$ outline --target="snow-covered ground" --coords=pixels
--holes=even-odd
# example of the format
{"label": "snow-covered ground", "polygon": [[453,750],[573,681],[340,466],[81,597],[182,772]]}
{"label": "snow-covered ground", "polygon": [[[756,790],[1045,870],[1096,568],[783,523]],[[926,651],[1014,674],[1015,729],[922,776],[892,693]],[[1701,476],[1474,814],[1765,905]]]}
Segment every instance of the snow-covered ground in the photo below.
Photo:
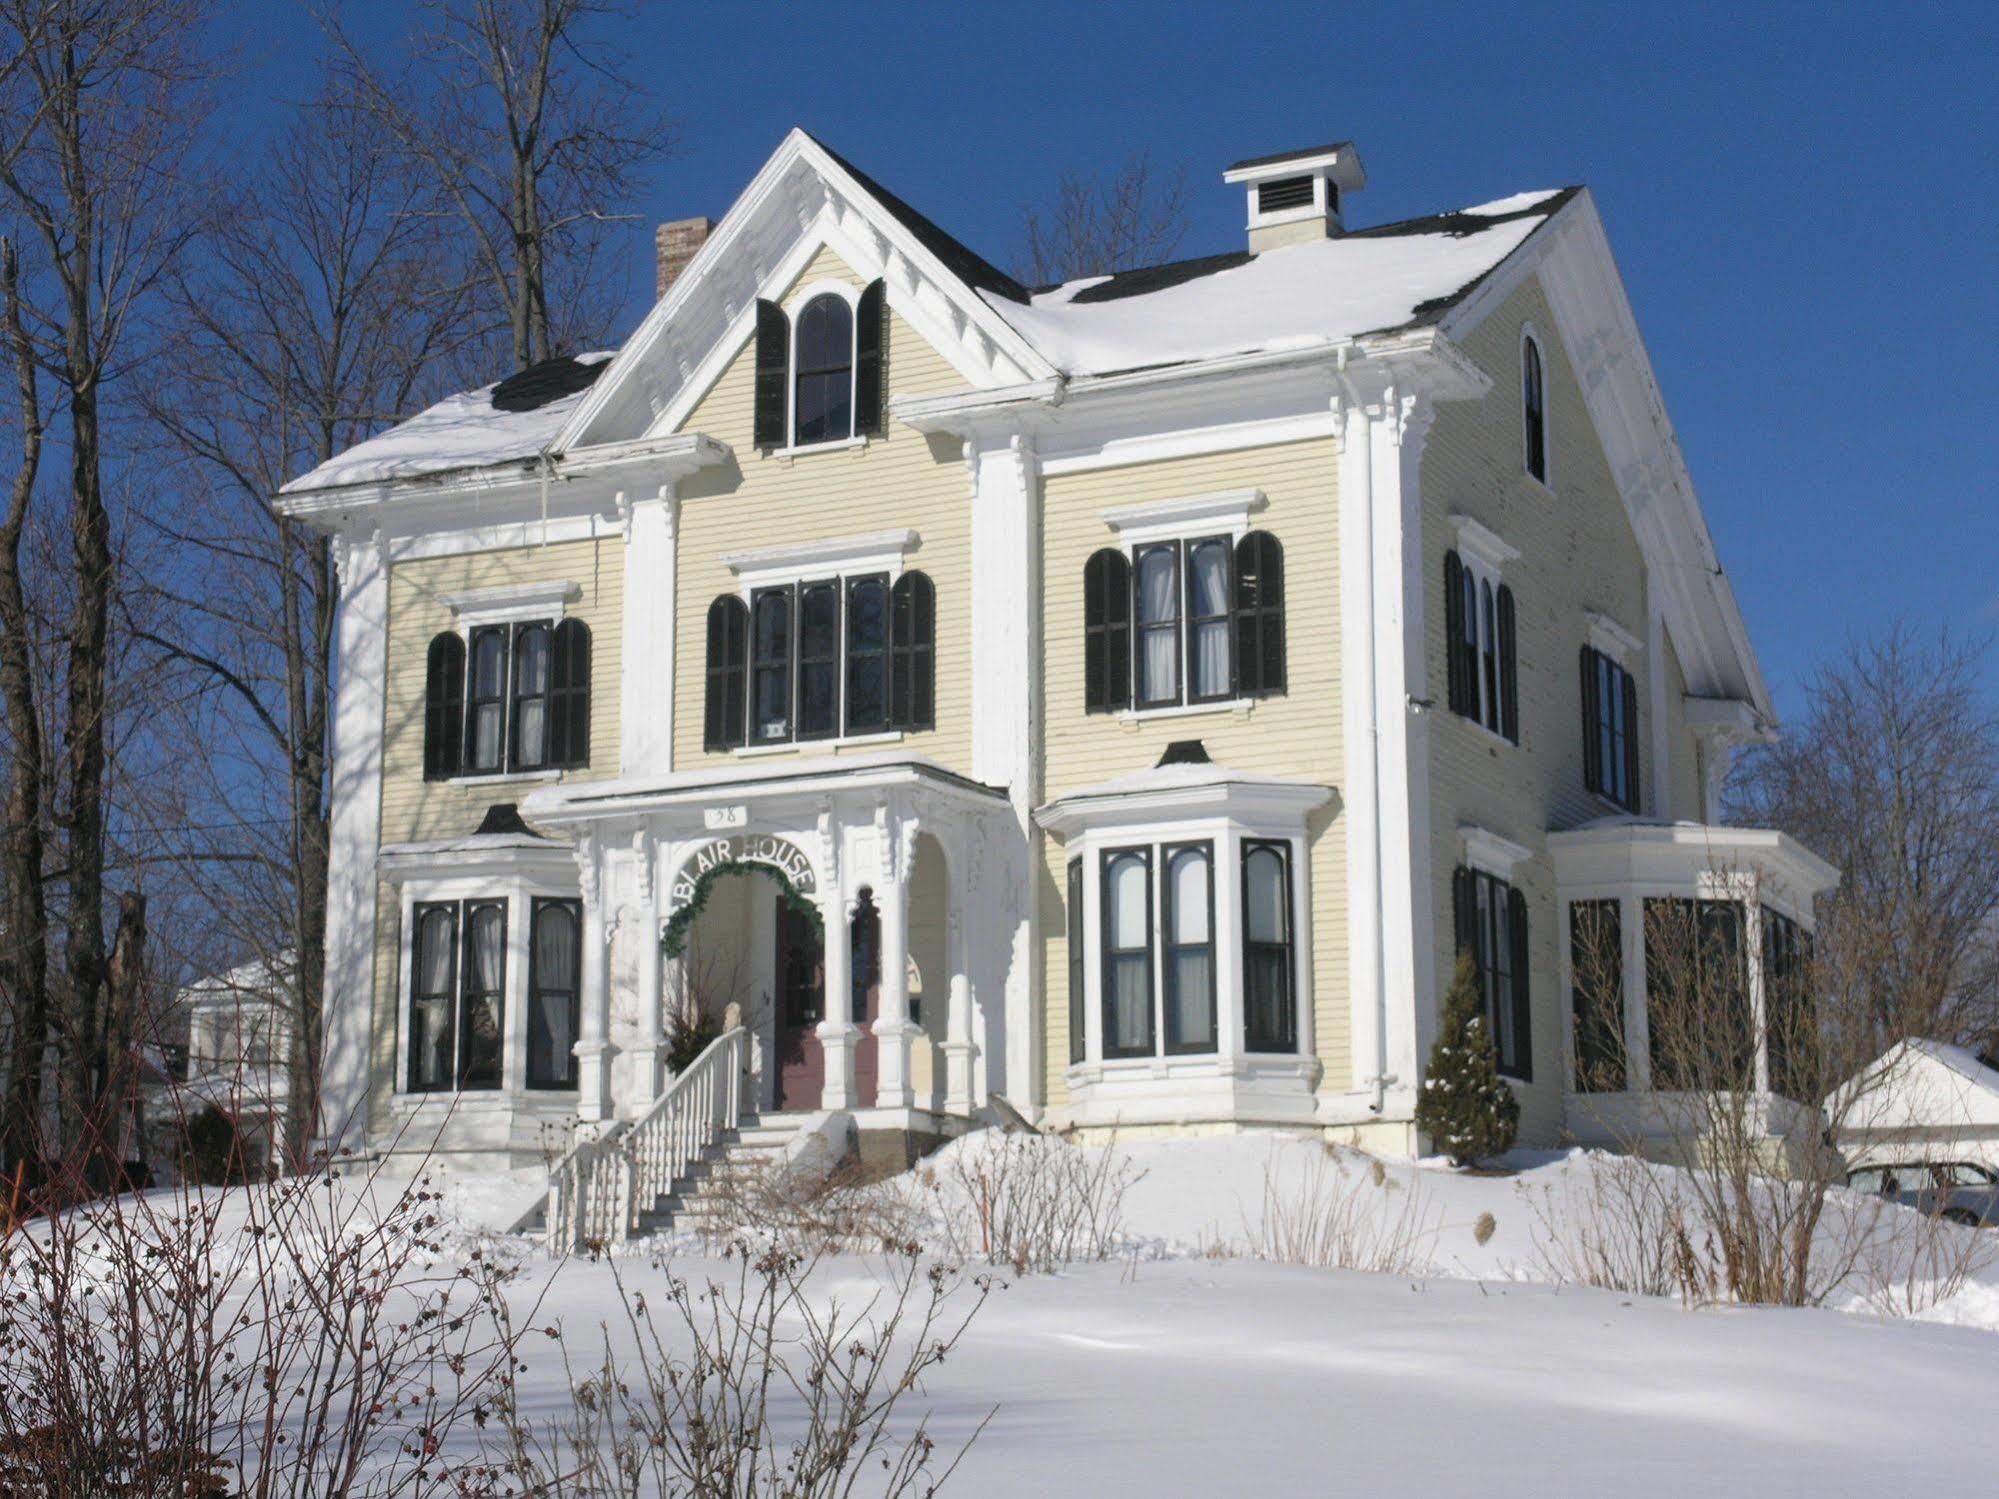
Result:
{"label": "snow-covered ground", "polygon": [[[1981,1438],[1999,1389],[1999,1271],[1988,1268],[1924,1317],[1892,1319],[1861,1311],[1684,1307],[1679,1300],[1553,1284],[1545,1239],[1578,1214],[1604,1157],[1523,1157],[1511,1174],[1467,1175],[1428,1165],[1387,1167],[1283,1136],[1255,1135],[1118,1146],[1118,1169],[1131,1175],[1118,1251],[1106,1261],[1002,1280],[943,1366],[931,1372],[895,1424],[907,1436],[920,1416],[948,1454],[990,1418],[946,1492],[966,1495],[1507,1494],[1632,1496],[1893,1494],[1989,1488]],[[565,1354],[579,1374],[593,1370],[606,1325],[622,1359],[633,1355],[618,1306],[621,1288],[664,1308],[666,1277],[734,1283],[739,1271],[697,1242],[631,1245],[608,1260],[551,1257],[536,1245],[479,1227],[516,1211],[517,1191],[443,1176],[441,1205],[463,1225],[442,1261],[496,1253],[516,1266],[505,1294],[525,1327],[522,1414],[546,1432],[572,1404]],[[1313,1200],[1350,1203],[1348,1242],[1404,1270],[1383,1275],[1260,1260],[1281,1213]],[[931,1223],[922,1232],[934,1249],[946,1241],[937,1224],[996,1137],[963,1140],[898,1183]],[[821,1261],[808,1281],[811,1302],[857,1308],[882,1295],[890,1265],[877,1254],[841,1254]],[[449,1446],[470,1456],[477,1435],[462,1427]],[[1844,1224],[1866,1204],[1841,1202],[1830,1216]]]}

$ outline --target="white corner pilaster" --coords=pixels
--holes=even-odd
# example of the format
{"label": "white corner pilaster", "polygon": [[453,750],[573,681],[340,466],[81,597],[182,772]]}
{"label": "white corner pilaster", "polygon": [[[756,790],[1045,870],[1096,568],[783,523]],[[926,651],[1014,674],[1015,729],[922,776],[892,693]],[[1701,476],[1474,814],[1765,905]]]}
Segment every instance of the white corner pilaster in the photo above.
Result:
{"label": "white corner pilaster", "polygon": [[1043,1104],[1039,1065],[1040,1025],[1035,1003],[1037,916],[1029,891],[1035,835],[1031,815],[1040,795],[1036,748],[1039,738],[1039,659],[1036,646],[1041,607],[1039,538],[1040,474],[1031,441],[1021,434],[998,440],[967,443],[966,458],[971,475],[972,554],[979,560],[973,576],[972,697],[972,773],[979,782],[1007,788],[1012,823],[1001,851],[1001,906],[990,913],[1009,932],[1010,960],[1004,965],[1004,1055],[996,1069],[988,1059],[986,1088],[1003,1094],[1032,1118]]}
{"label": "white corner pilaster", "polygon": [[330,802],[323,1051],[318,1130],[329,1151],[365,1149],[372,1049],[380,804],[385,721],[388,626],[388,568],[379,531],[338,537],[333,545],[340,585]]}
{"label": "white corner pilaster", "polygon": [[676,569],[678,503],[671,485],[661,485],[654,497],[623,506],[626,539],[621,670],[620,748],[622,774],[670,773],[673,767]]}
{"label": "white corner pilaster", "polygon": [[1427,699],[1422,576],[1421,452],[1434,410],[1427,398],[1394,390],[1363,391],[1350,387],[1340,410],[1341,626],[1345,731],[1349,969],[1353,1047],[1351,1087],[1367,1096],[1369,1112],[1382,1114],[1391,1088],[1406,1096],[1415,1084],[1422,1017],[1435,1007],[1432,903],[1429,885],[1429,820],[1427,727],[1417,703]]}

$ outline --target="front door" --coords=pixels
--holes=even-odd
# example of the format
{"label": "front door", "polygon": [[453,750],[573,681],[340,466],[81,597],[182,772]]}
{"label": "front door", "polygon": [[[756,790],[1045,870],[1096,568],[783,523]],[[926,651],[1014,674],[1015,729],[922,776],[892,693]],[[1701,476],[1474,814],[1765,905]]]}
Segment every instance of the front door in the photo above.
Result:
{"label": "front door", "polygon": [[[812,917],[782,898],[777,903],[775,971],[780,998],[776,1042],[778,1070],[775,1107],[787,1111],[814,1110],[821,1106],[825,1076],[825,1053],[816,1028],[825,1015],[823,942]],[[880,965],[879,916],[865,890],[850,928],[853,984],[852,1016],[860,1031],[855,1040],[855,1107],[871,1107],[877,1098],[878,1042],[871,1029],[878,1012]]]}
{"label": "front door", "polygon": [[813,1110],[819,1108],[825,1075],[823,1046],[815,1028],[824,1017],[824,980],[823,945],[812,918],[785,899],[777,900],[775,973],[779,992],[776,1033],[777,1075],[775,1105],[778,1110]]}

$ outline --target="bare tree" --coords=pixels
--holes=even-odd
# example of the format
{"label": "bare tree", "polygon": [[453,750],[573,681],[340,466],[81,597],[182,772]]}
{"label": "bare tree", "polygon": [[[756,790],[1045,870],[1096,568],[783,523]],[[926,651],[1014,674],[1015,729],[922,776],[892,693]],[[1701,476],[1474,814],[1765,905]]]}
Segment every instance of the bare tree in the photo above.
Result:
{"label": "bare tree", "polygon": [[[178,721],[191,743],[239,745],[242,764],[214,764],[207,806],[243,821],[221,844],[260,859],[257,879],[210,883],[222,923],[293,991],[293,1048],[287,1144],[301,1150],[314,1131],[324,990],[333,633],[338,591],[329,539],[272,514],[268,499],[282,485],[405,412],[446,373],[477,327],[468,271],[453,253],[449,226],[424,212],[430,188],[377,116],[347,104],[330,88],[300,110],[204,240],[201,264],[176,274],[168,290],[176,327],[177,378],[156,388],[147,408],[186,463],[188,504],[151,521],[190,556],[176,634],[140,633],[200,685]],[[190,865],[212,861],[215,844],[205,839],[181,845]],[[286,829],[281,849],[267,834],[274,824]],[[268,786],[275,769],[275,799],[247,787]]]}
{"label": "bare tree", "polygon": [[1748,755],[1730,794],[1732,816],[1789,832],[1843,869],[1842,885],[1825,904],[1820,944],[1839,964],[1826,974],[1830,994],[1869,1017],[1876,1054],[1909,1035],[1980,1045],[1999,1035],[1999,790],[1999,722],[1979,687],[1984,650],[1942,634],[1927,642],[1903,622],[1874,639],[1858,640],[1808,681],[1808,711],[1782,742]]}
{"label": "bare tree", "polygon": [[[108,759],[114,650],[109,627],[119,574],[105,484],[107,388],[142,350],[138,322],[158,279],[186,241],[193,220],[176,174],[199,114],[190,48],[205,15],[197,0],[5,0],[0,5],[0,53],[13,61],[0,89],[0,210],[21,227],[20,263],[10,296],[10,343],[52,381],[68,467],[67,622],[61,633],[59,734],[42,728],[42,744],[61,743],[53,824],[61,839],[61,878],[66,909],[63,973],[47,1012],[56,1048],[61,1142],[115,1139],[114,1131],[86,1127],[120,1105],[129,1088],[128,1057],[113,1051],[129,1038],[143,971],[143,897],[131,889],[118,895],[117,941],[107,944]],[[100,1185],[108,1164],[97,1149],[72,1162],[79,1184]],[[20,1065],[33,1093],[41,1074],[40,1057],[26,1057]],[[43,1034],[17,1027],[16,1048],[36,1051]],[[55,720],[56,704],[45,699],[40,712]],[[31,995],[23,1019],[37,1019]],[[40,422],[23,411],[24,429]]]}
{"label": "bare tree", "polygon": [[390,76],[328,13],[327,22],[353,102],[375,115],[430,176],[440,212],[457,216],[473,248],[484,280],[510,332],[513,363],[522,368],[599,334],[612,309],[605,297],[608,281],[623,272],[598,258],[640,167],[672,147],[671,127],[644,101],[638,85],[617,67],[593,23],[625,12],[601,0],[433,0],[420,13],[404,68]]}
{"label": "bare tree", "polygon": [[1023,211],[1022,247],[1017,258],[1022,279],[1031,285],[1045,285],[1163,262],[1171,257],[1188,231],[1185,167],[1163,176],[1154,172],[1149,156],[1141,151],[1108,174],[1085,176],[1073,171],[1064,173],[1048,206]]}

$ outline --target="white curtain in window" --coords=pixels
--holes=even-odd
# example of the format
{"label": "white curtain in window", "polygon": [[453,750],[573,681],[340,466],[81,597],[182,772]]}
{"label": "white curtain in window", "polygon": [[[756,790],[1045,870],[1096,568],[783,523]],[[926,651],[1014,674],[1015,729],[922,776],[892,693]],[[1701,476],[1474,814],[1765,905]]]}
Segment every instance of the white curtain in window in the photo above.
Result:
{"label": "white curtain in window", "polygon": [[454,922],[448,912],[435,910],[426,913],[419,927],[418,988],[414,1033],[416,1082],[424,1087],[446,1083],[451,1040],[449,1017]]}
{"label": "white curtain in window", "polygon": [[516,668],[516,689],[519,696],[518,753],[520,764],[539,765],[546,760],[547,694],[549,687],[551,653],[549,631],[542,626],[522,631],[519,641]]}
{"label": "white curtain in window", "polygon": [[502,764],[502,737],[504,725],[504,678],[506,647],[501,635],[497,632],[478,635],[473,662],[473,697],[481,700],[475,709],[472,766],[478,769],[494,769]]}
{"label": "white curtain in window", "polygon": [[1214,1041],[1213,961],[1210,925],[1210,860],[1205,851],[1185,850],[1175,853],[1169,871],[1172,905],[1173,1022],[1168,1037],[1177,1048],[1210,1047]]}
{"label": "white curtain in window", "polygon": [[1110,1049],[1124,1050],[1148,1046],[1151,1027],[1149,984],[1150,945],[1147,916],[1148,870],[1139,858],[1124,858],[1113,863],[1106,893],[1109,906],[1108,928],[1113,955]]}
{"label": "white curtain in window", "polygon": [[1245,865],[1247,937],[1252,942],[1282,943],[1287,940],[1288,914],[1285,909],[1285,884],[1282,858],[1275,850],[1255,849],[1249,856]]}
{"label": "white curtain in window", "polygon": [[1191,632],[1190,680],[1195,697],[1218,697],[1228,690],[1230,677],[1229,586],[1230,549],[1224,542],[1207,542],[1194,549],[1191,564],[1189,615],[1195,622]]}
{"label": "white curtain in window", "polygon": [[574,1041],[571,1010],[577,984],[578,948],[576,921],[566,908],[549,905],[538,912],[534,937],[533,968],[537,993],[535,1059],[548,1078],[564,1076]]}
{"label": "white curtain in window", "polygon": [[466,1054],[461,1065],[464,1076],[478,1077],[497,1070],[501,1035],[500,993],[503,983],[504,957],[504,909],[490,904],[473,911],[466,987],[469,996],[466,1020]]}
{"label": "white curtain in window", "polygon": [[1177,650],[1177,629],[1143,628],[1169,622],[1177,624],[1179,613],[1178,571],[1174,552],[1164,548],[1147,553],[1140,564],[1138,584],[1138,609],[1141,632],[1141,700],[1153,703],[1178,697]]}

